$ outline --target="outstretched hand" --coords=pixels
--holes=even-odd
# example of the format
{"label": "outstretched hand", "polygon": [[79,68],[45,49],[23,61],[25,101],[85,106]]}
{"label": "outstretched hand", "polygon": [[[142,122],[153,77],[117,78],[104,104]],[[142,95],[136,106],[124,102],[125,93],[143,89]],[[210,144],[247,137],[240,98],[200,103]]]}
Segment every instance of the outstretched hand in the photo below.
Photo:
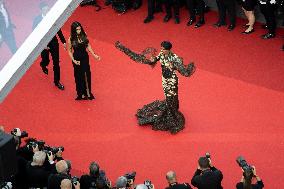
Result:
{"label": "outstretched hand", "polygon": [[99,61],[100,59],[101,61],[101,57],[98,55],[93,56],[95,57],[95,59]]}
{"label": "outstretched hand", "polygon": [[73,62],[75,63],[73,64],[80,65],[80,61],[74,60]]}

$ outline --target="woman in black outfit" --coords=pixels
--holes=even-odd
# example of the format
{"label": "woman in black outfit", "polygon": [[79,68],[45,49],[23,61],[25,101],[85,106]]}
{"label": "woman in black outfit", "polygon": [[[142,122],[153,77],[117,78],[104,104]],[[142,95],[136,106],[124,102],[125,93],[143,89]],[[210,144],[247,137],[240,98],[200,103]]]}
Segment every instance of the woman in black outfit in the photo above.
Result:
{"label": "woman in black outfit", "polygon": [[[86,50],[86,49],[93,55],[96,60],[100,60],[100,57],[94,53],[92,49],[86,34],[83,28],[79,22],[73,22],[71,26],[71,35],[68,41],[68,49],[69,55],[72,60],[74,70],[74,74],[76,86],[77,96],[75,100],[80,100],[87,99],[92,100],[95,98],[91,91],[91,74],[89,62],[89,56]],[[73,54],[72,52],[73,49]]]}
{"label": "woman in black outfit", "polygon": [[257,3],[257,1],[255,0],[239,0],[240,4],[241,5],[245,15],[247,17],[248,21],[248,23],[243,26],[248,29],[246,29],[246,30],[241,33],[245,34],[249,34],[253,32],[254,32],[254,26],[255,20],[254,9]]}
{"label": "woman in black outfit", "polygon": [[[245,169],[247,170],[243,171],[243,175],[241,181],[242,182],[237,183],[236,188],[239,189],[261,189],[265,186],[264,185],[260,177],[258,176],[257,176],[255,167],[253,166],[252,165],[252,170],[250,169]],[[255,178],[257,182],[254,184],[252,184],[252,179]]]}

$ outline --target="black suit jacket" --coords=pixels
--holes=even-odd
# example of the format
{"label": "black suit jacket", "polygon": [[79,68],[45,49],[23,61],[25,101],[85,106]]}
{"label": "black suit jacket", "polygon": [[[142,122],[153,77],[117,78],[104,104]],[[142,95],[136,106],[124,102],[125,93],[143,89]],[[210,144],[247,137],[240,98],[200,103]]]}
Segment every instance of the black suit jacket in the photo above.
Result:
{"label": "black suit jacket", "polygon": [[60,184],[61,186],[61,181],[64,179],[71,179],[69,175],[65,174],[50,174],[48,180],[48,184],[47,188],[50,189],[61,189]]}
{"label": "black suit jacket", "polygon": [[[261,189],[265,186],[264,185],[263,183],[261,179],[259,182],[258,180],[256,184],[252,184],[252,189]],[[243,184],[244,183],[240,182],[238,184],[237,182],[236,188],[239,189],[243,189]]]}
{"label": "black suit jacket", "polygon": [[[3,34],[7,28],[6,29],[6,25],[4,16],[0,10],[0,34],[3,35]],[[8,11],[5,6],[4,4],[4,9],[6,10],[8,17],[9,26],[8,28],[13,28],[14,26],[11,21],[11,18]]]}
{"label": "black suit jacket", "polygon": [[26,182],[27,182],[29,187],[33,187],[37,188],[47,187],[48,180],[48,176],[52,173],[47,170],[46,170],[44,166],[32,166],[30,161],[27,165],[26,172]]}
{"label": "black suit jacket", "polygon": [[201,170],[197,169],[193,177],[192,176],[191,184],[199,189],[223,189],[222,185],[221,187],[221,182],[223,178],[222,172],[215,168],[216,167],[211,167],[211,168],[207,170],[202,172]]}
{"label": "black suit jacket", "polygon": [[190,185],[188,183],[184,183],[180,184],[178,183],[174,183],[176,184],[172,184],[168,187],[165,189],[192,189]]}
{"label": "black suit jacket", "polygon": [[80,188],[83,189],[89,189],[92,185],[96,186],[96,184],[97,178],[95,177],[93,177],[89,175],[82,175],[80,179]]}
{"label": "black suit jacket", "polygon": [[[36,28],[36,27],[41,21],[43,17],[41,16],[43,15],[40,15],[36,17],[35,18],[33,22],[33,29]],[[56,34],[52,39],[47,46],[50,47],[54,45],[58,45],[58,40],[56,36]],[[60,28],[59,31],[57,33],[60,39],[60,40],[63,44],[66,43],[65,37],[64,36]]]}

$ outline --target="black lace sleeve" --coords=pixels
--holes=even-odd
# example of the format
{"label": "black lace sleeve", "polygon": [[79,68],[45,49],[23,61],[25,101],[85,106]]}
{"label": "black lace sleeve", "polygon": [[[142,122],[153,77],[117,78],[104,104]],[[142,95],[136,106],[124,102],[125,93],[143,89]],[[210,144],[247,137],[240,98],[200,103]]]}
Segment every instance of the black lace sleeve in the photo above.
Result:
{"label": "black lace sleeve", "polygon": [[180,74],[186,77],[189,77],[194,73],[196,68],[193,62],[189,63],[188,65],[184,65],[183,63],[183,59],[179,57],[176,56],[175,60],[177,60],[174,63],[175,68],[177,69]]}
{"label": "black lace sleeve", "polygon": [[157,61],[155,61],[153,62],[146,58],[147,57],[143,54],[139,54],[134,52],[128,48],[123,45],[123,44],[118,41],[115,43],[115,47],[119,50],[123,52],[125,54],[130,57],[130,59],[134,60],[136,62],[144,64],[152,65],[152,66],[156,64]]}

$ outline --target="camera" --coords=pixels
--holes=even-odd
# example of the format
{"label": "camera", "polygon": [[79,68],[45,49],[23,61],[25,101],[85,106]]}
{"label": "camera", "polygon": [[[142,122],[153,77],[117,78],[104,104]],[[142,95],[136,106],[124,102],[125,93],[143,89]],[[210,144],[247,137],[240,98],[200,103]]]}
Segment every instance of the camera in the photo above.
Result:
{"label": "camera", "polygon": [[51,154],[55,154],[59,151],[63,151],[62,152],[64,151],[64,147],[62,146],[58,147],[54,147],[46,146],[45,145],[44,150],[50,157]]}
{"label": "camera", "polygon": [[72,179],[71,180],[72,184],[77,185],[77,182],[79,182],[79,178],[75,176],[74,176],[70,178]]}
{"label": "camera", "polygon": [[210,159],[211,157],[210,153],[208,152],[206,152],[205,155],[206,158]]}
{"label": "camera", "polygon": [[145,180],[144,183],[145,187],[146,185],[148,189],[152,189],[153,187],[153,186],[150,180]]}
{"label": "camera", "polygon": [[[28,133],[25,131],[21,131],[21,136],[17,136],[17,137],[22,138],[28,137]],[[11,132],[12,135],[16,136],[16,134],[18,130],[17,128],[14,128]]]}
{"label": "camera", "polygon": [[27,143],[27,148],[32,151],[34,147],[35,149],[38,145],[38,149],[41,150],[44,148],[45,142],[46,141],[40,140],[37,141],[36,139],[30,139]]}
{"label": "camera", "polygon": [[242,156],[239,156],[239,158],[238,156],[236,160],[238,164],[243,170],[244,171],[252,171],[253,170],[252,166],[250,166]]}
{"label": "camera", "polygon": [[127,187],[130,187],[133,183],[135,179],[136,173],[135,171],[128,173],[127,173],[123,176],[126,177],[127,181]]}

